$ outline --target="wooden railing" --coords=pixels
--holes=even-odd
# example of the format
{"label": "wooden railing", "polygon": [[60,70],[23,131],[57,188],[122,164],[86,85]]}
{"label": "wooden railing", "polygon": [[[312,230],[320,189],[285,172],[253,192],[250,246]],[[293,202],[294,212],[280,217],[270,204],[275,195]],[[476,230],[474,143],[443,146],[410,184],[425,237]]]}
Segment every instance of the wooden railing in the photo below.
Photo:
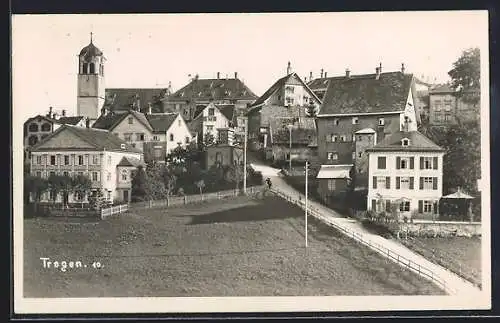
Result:
{"label": "wooden railing", "polygon": [[103,219],[112,215],[117,214],[123,213],[129,210],[129,208],[128,204],[121,204],[123,205],[113,206],[108,208],[104,208],[100,210],[100,214],[102,220]]}
{"label": "wooden railing", "polygon": [[[365,238],[362,234],[353,231],[339,225],[333,221],[327,216],[323,215],[319,210],[311,206],[308,206],[308,213],[326,224],[335,228],[347,236],[357,241],[391,260],[423,277],[428,279],[435,283],[448,293],[453,295],[457,292],[450,286],[444,280],[431,270],[414,262],[407,258],[388,248],[370,240]],[[304,201],[295,199],[288,195],[276,189],[271,189],[274,193],[291,203],[305,209]]]}

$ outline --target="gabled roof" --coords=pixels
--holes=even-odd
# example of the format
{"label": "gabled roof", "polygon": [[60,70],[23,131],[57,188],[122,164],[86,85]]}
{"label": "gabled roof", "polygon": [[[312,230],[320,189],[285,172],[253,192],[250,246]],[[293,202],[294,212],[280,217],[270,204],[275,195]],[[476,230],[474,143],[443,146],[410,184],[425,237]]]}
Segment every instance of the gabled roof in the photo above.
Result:
{"label": "gabled roof", "polygon": [[235,105],[216,105],[217,107],[220,111],[229,121],[233,121],[235,116]]}
{"label": "gabled roof", "polygon": [[[67,125],[62,125],[58,130],[54,132],[32,148],[32,151],[45,150],[41,146],[45,143],[64,131],[69,131],[98,150],[116,151],[141,153],[141,151],[131,146],[126,142],[110,132],[105,130]],[[72,148],[78,149],[78,147],[74,147]],[[52,147],[50,150],[54,150]]]}
{"label": "gabled roof", "polygon": [[300,77],[295,73],[291,73],[279,79],[261,96],[252,104],[250,105],[250,109],[251,109],[248,113],[255,111],[255,107],[256,108],[265,103],[265,101],[271,97],[275,92],[284,87],[288,80],[294,77],[299,80],[309,93],[312,96],[319,102],[322,102],[316,95]]}
{"label": "gabled roof", "polygon": [[53,123],[57,121],[55,120],[43,115],[36,115],[36,116],[29,118],[24,122],[24,126],[25,125],[33,120],[38,119],[42,119],[50,123]]}
{"label": "gabled roof", "polygon": [[355,75],[349,77],[343,76],[329,78],[328,84],[328,88],[326,92],[318,115],[364,113],[379,113],[396,112],[405,110],[406,103],[412,86],[413,78],[413,74],[404,74],[400,72],[389,72],[385,73],[381,73],[377,80],[375,74]]}
{"label": "gabled roof", "polygon": [[69,117],[61,117],[58,119],[54,119],[54,122],[62,124],[76,125],[77,124],[83,119],[86,117],[82,116],[71,116]]}
{"label": "gabled roof", "polygon": [[169,101],[184,100],[190,100],[194,101],[199,100],[254,100],[258,97],[238,78],[225,79],[221,78],[222,79],[194,79],[186,85],[165,99]]}
{"label": "gabled roof", "polygon": [[168,89],[162,88],[108,88],[104,90],[106,99],[103,107],[114,111],[121,110],[127,110],[133,107],[137,99],[139,99],[140,109],[143,112],[147,112],[149,102],[152,106],[152,112],[157,112],[155,113],[163,112],[163,107],[161,100],[168,94]]}
{"label": "gabled roof", "polygon": [[[424,135],[417,131],[398,131],[382,140],[382,141],[375,146],[370,148],[366,149],[366,151],[428,151],[443,152],[446,150],[436,144]],[[402,146],[401,140],[406,138],[410,140],[409,146]]]}
{"label": "gabled roof", "polygon": [[177,113],[167,113],[165,114],[156,114],[146,115],[146,117],[154,132],[165,132],[169,130],[173,122],[175,121],[179,114]]}
{"label": "gabled roof", "polygon": [[430,88],[429,92],[430,94],[439,93],[454,93],[455,91],[451,88],[449,84],[439,84]]}
{"label": "gabled roof", "polygon": [[121,160],[117,165],[117,166],[136,167],[141,166],[145,166],[145,163],[139,159],[137,158],[129,157],[125,157],[124,155]]}
{"label": "gabled roof", "polygon": [[131,115],[135,116],[138,121],[145,126],[148,130],[153,131],[153,129],[150,124],[146,117],[143,113],[132,110],[126,111],[114,111],[105,115],[101,115],[95,122],[92,127],[98,129],[112,130],[119,124],[128,116]]}
{"label": "gabled roof", "polygon": [[315,91],[321,89],[325,89],[328,87],[328,83],[331,78],[318,78],[308,82],[307,84],[311,90]]}

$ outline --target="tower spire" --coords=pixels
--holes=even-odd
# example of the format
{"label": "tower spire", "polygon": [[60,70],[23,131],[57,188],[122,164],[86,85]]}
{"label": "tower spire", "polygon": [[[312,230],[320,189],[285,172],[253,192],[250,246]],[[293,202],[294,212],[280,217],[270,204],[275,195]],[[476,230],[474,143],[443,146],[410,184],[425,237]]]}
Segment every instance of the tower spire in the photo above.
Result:
{"label": "tower spire", "polygon": [[93,41],[93,32],[90,32],[90,42],[92,45]]}

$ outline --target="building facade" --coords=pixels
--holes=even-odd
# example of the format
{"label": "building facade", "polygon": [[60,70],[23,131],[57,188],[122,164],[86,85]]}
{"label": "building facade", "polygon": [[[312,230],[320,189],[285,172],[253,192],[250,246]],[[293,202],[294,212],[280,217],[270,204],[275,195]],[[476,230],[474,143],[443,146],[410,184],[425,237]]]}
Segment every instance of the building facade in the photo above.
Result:
{"label": "building facade", "polygon": [[369,161],[369,168],[367,205],[368,209],[375,212],[396,213],[400,219],[405,217],[409,219],[416,214],[432,217],[439,212],[439,201],[442,195],[443,158],[445,151],[423,135],[417,131],[399,131],[384,140],[374,147],[367,149]]}
{"label": "building facade", "polygon": [[479,116],[478,108],[479,106],[479,102],[475,103],[469,102],[460,97],[457,92],[452,89],[448,84],[443,84],[431,88],[429,92],[429,122],[431,125],[444,126],[457,124],[459,120],[464,121],[470,121],[477,120]]}
{"label": "building facade", "polygon": [[192,132],[196,132],[199,144],[206,143],[210,140],[207,138],[212,138],[214,143],[216,143],[219,137],[219,130],[222,129],[234,128],[232,120],[225,116],[223,109],[219,107],[212,102],[205,106],[198,106],[195,117],[190,123],[189,127]]}
{"label": "building facade", "polygon": [[[118,166],[124,157],[139,162],[142,158],[142,153],[108,131],[64,125],[33,148],[30,171],[31,175],[48,179],[52,175],[59,175],[71,177],[82,175],[88,177],[92,183],[92,189],[90,193],[100,190],[107,201],[119,200],[123,201],[124,193],[118,191],[125,189],[124,184],[120,182]],[[61,192],[55,198],[50,191],[42,195],[41,202],[51,202],[55,199],[55,203],[61,203],[65,200],[69,203],[83,203],[88,202],[88,196],[79,196],[75,194],[70,194],[65,198]],[[126,188],[131,189],[131,186]]]}

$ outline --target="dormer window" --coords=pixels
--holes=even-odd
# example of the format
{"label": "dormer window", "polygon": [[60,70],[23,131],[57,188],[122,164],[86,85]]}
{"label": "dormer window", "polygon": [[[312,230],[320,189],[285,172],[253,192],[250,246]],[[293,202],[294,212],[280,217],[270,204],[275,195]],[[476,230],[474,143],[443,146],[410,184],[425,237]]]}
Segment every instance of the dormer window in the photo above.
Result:
{"label": "dormer window", "polygon": [[121,149],[125,149],[126,147],[126,146],[123,142],[121,145]]}
{"label": "dormer window", "polygon": [[353,117],[352,120],[352,124],[357,125],[355,124],[359,124],[359,120],[358,117]]}
{"label": "dormer window", "polygon": [[378,125],[380,126],[384,126],[385,125],[385,121],[384,118],[379,118],[378,121]]}
{"label": "dormer window", "polygon": [[339,119],[334,119],[334,125],[339,125]]}
{"label": "dormer window", "polygon": [[405,138],[401,140],[402,147],[403,146],[409,146],[410,144],[410,140],[407,138]]}

